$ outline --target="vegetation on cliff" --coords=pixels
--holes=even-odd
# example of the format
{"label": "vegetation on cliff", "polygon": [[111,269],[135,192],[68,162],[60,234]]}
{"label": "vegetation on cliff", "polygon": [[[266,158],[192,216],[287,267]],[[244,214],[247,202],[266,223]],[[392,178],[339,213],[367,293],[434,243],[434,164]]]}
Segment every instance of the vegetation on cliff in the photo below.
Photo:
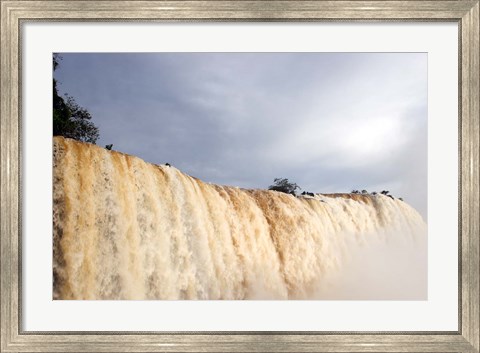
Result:
{"label": "vegetation on cliff", "polygon": [[[87,110],[79,105],[75,100],[75,99],[67,94],[63,97],[58,94],[57,84],[58,83],[54,77],[53,82],[53,136],[63,136],[84,142],[95,143],[99,137],[99,129],[91,121],[92,116]],[[61,57],[57,54],[53,54],[53,72],[58,68]]]}

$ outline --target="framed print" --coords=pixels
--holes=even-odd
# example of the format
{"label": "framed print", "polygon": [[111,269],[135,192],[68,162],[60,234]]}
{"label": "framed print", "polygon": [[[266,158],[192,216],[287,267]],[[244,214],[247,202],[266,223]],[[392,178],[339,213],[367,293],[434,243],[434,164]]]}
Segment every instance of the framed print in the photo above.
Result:
{"label": "framed print", "polygon": [[479,322],[479,1],[354,1],[1,1],[1,352],[196,351],[216,352],[275,351],[479,352]]}

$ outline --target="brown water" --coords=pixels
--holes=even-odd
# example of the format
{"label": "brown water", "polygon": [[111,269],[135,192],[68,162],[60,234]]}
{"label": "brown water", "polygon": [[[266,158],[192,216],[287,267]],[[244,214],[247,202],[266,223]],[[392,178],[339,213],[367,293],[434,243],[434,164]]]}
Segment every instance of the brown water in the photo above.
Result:
{"label": "brown water", "polygon": [[[205,183],[174,168],[149,164],[138,158],[56,136],[54,140],[53,171],[53,270],[54,274],[53,299],[305,299],[369,297],[373,287],[367,279],[359,281],[355,273],[355,281],[364,283],[363,288],[351,284],[351,269],[360,269],[355,263],[368,263],[374,252],[381,252],[382,258],[365,270],[367,274],[382,266],[382,259],[393,258],[398,267],[408,269],[404,275],[406,279],[418,272],[422,276],[411,283],[422,288],[411,289],[407,297],[424,296],[426,291],[426,226],[420,215],[407,203],[384,196],[337,194],[302,198],[267,190],[248,190]],[[389,247],[395,250],[405,249],[401,255],[386,256]],[[412,259],[419,259],[420,267],[411,265]],[[388,283],[381,275],[377,281]]]}

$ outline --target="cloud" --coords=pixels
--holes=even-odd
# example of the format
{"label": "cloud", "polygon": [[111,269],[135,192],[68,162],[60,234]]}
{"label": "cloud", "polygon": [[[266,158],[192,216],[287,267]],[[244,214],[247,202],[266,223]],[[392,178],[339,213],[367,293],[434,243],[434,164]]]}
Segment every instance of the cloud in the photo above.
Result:
{"label": "cloud", "polygon": [[97,54],[65,54],[55,75],[61,83],[60,90],[70,94],[92,113],[94,122],[99,126],[101,134],[99,144],[113,143],[115,149],[138,156],[152,163],[172,163],[187,173],[210,182],[256,188],[265,188],[277,177],[287,177],[310,191],[332,192],[359,189],[386,188],[395,195],[402,196],[426,217],[427,151],[427,55],[420,53],[142,53]]}

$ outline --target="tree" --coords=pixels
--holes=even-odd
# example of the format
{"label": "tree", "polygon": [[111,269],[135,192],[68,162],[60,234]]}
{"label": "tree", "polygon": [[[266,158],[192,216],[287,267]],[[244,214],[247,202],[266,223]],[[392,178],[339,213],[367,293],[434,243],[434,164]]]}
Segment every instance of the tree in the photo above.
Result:
{"label": "tree", "polygon": [[[57,81],[53,78],[53,136],[62,136],[75,139],[84,142],[95,143],[99,137],[99,129],[90,121],[92,117],[90,113],[84,108],[78,105],[73,97],[65,95],[65,98],[59,96],[57,88]],[[53,72],[58,68],[61,57],[57,54],[53,54]]]}
{"label": "tree", "polygon": [[274,185],[270,185],[268,189],[269,190],[277,191],[293,195],[295,195],[295,191],[298,189],[302,189],[295,183],[289,182],[290,181],[286,178],[275,178],[274,181]]}

